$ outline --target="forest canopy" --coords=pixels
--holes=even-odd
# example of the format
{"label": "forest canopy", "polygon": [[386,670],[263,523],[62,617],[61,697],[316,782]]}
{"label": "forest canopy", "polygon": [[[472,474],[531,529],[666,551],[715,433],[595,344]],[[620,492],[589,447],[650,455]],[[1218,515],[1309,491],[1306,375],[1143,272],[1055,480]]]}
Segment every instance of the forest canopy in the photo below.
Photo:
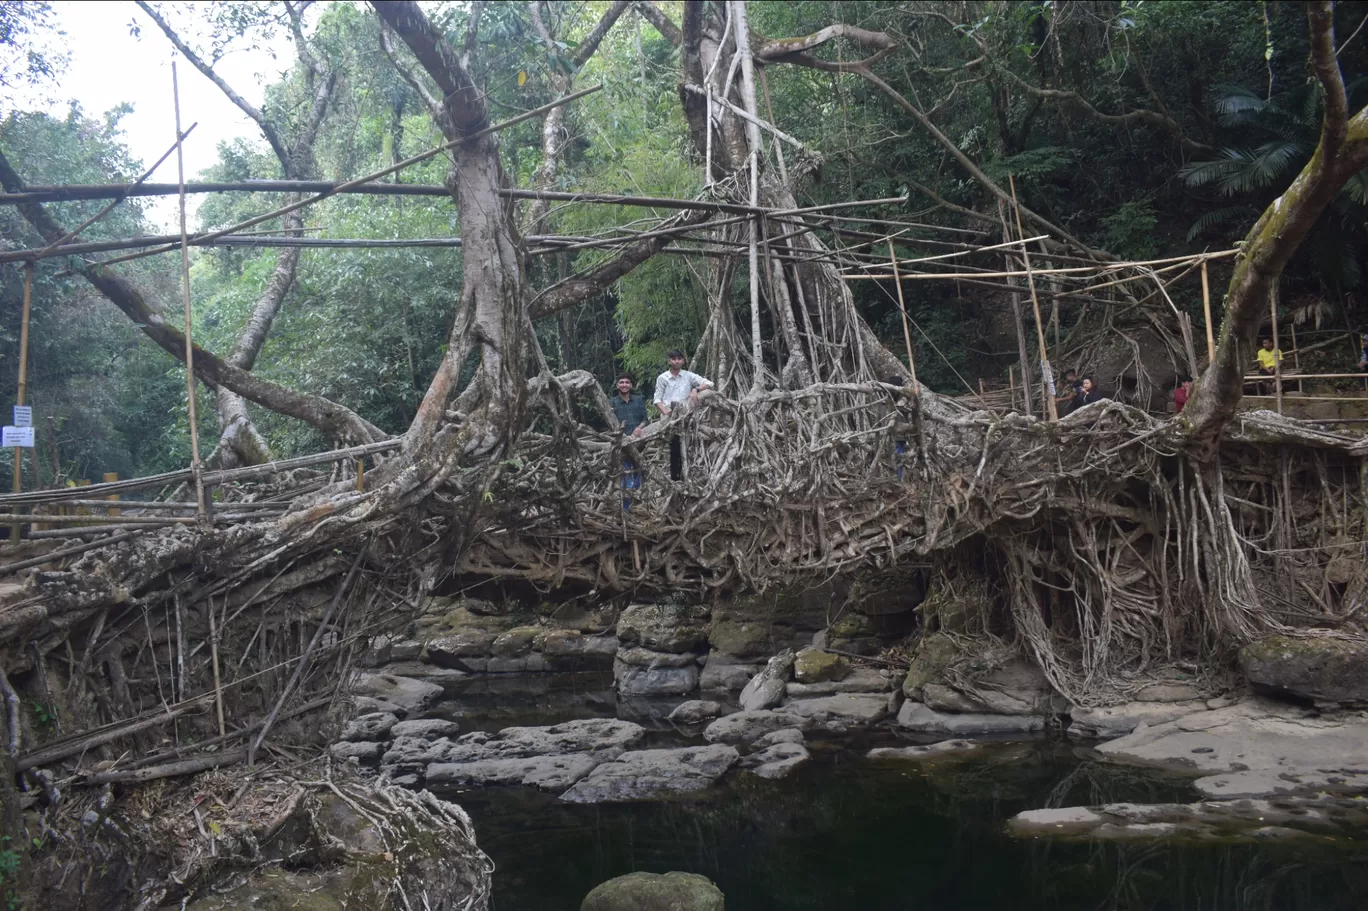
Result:
{"label": "forest canopy", "polygon": [[[805,52],[821,65],[759,66],[761,111],[793,140],[786,163],[799,205],[907,197],[854,215],[940,227],[899,238],[909,257],[942,254],[946,239],[992,244],[1002,238],[1001,202],[985,184],[1014,182],[1023,207],[1092,250],[1130,261],[1227,248],[1238,242],[1311,159],[1326,101],[1313,66],[1304,5],[1298,3],[1158,2],[1001,3],[757,2],[748,4],[753,37],[812,35],[836,22],[892,38],[870,70],[904,102],[847,66],[870,52],[848,37]],[[191,250],[194,341],[228,358],[275,282],[282,290],[248,369],[261,379],[335,402],[389,435],[407,429],[445,355],[464,267],[455,248],[295,249],[230,246]],[[564,108],[550,169],[542,118],[528,119],[500,133],[499,155],[509,186],[689,199],[708,190],[680,93],[681,49],[667,34],[682,4],[489,4],[470,52],[493,121],[508,119],[581,87],[603,88]],[[192,181],[290,177],[340,181],[379,170],[443,142],[426,76],[376,15],[358,4],[304,4],[130,7],[149,53],[168,53],[172,32],[205,66],[268,35],[294,36],[299,60],[266,91],[257,133],[220,146],[217,164]],[[28,390],[39,421],[38,482],[44,485],[111,472],[142,474],[183,466],[189,458],[182,368],[57,259],[36,270]],[[553,373],[587,369],[606,387],[620,370],[649,385],[671,347],[694,351],[708,323],[711,260],[698,254],[654,255],[586,299],[535,323],[536,338]],[[919,379],[937,393],[964,394],[980,379],[1001,384],[1018,355],[1000,320],[1006,292],[957,282],[913,282],[905,290]],[[1308,337],[1368,327],[1362,294],[1368,179],[1359,172],[1320,216],[1280,281],[1280,314]],[[89,112],[74,98],[64,115],[11,110],[0,127],[0,150],[29,185],[125,183],[152,163],[131,160],[117,110]],[[344,194],[256,230],[321,238],[450,238],[464,229],[449,198]],[[50,80],[62,70],[52,16],[44,3],[0,3],[3,82]],[[640,207],[523,203],[510,206],[523,235],[585,238],[646,223]],[[1368,3],[1342,2],[1334,7],[1338,59],[1351,113],[1368,101]],[[244,402],[260,441],[277,457],[316,450],[333,442],[317,426]],[[0,269],[0,383],[13,398],[23,282],[21,263]],[[174,253],[122,265],[171,324],[180,321],[178,262]],[[205,195],[191,231],[224,227],[288,202],[285,192]],[[855,307],[891,351],[902,349],[902,322],[889,282],[853,282]],[[591,247],[534,258],[528,274],[538,289],[592,270],[616,254]],[[164,233],[131,198],[83,233],[85,241]],[[43,240],[12,206],[0,210],[5,249],[42,248]],[[432,22],[459,46],[473,9],[467,4],[435,4]],[[438,186],[449,167],[440,155],[383,179]],[[201,385],[200,439],[217,441],[226,418]],[[104,206],[90,200],[48,206],[60,225],[73,228]],[[1200,289],[1191,281],[1173,291],[1174,303],[1201,324]],[[746,275],[737,268],[727,299],[745,324]],[[1218,320],[1231,262],[1211,262]],[[1060,312],[1066,331],[1081,304]]]}

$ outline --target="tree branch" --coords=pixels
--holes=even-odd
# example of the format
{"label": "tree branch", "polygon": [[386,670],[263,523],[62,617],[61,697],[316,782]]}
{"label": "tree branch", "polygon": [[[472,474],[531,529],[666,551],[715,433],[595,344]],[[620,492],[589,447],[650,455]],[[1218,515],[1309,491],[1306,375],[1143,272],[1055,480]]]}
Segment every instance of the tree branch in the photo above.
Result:
{"label": "tree branch", "polygon": [[596,51],[599,45],[607,33],[625,11],[632,4],[632,0],[617,0],[606,10],[593,30],[578,44],[571,58],[577,68],[583,66]]}
{"label": "tree branch", "polygon": [[1212,151],[1210,146],[1196,141],[1187,136],[1180,124],[1165,112],[1142,109],[1122,114],[1108,114],[1097,109],[1076,91],[1042,88],[1032,85],[1006,67],[999,67],[999,71],[1003,73],[1017,86],[1035,97],[1069,102],[1095,120],[1114,126],[1124,126],[1139,122],[1163,128],[1187,151],[1205,153]]}
{"label": "tree branch", "polygon": [[275,128],[267,121],[262,112],[243,98],[192,49],[186,44],[163,17],[145,0],[137,0],[137,5],[156,23],[182,55],[225,94],[229,100],[257,124],[280,161],[285,164],[289,159],[289,154]]}
{"label": "tree branch", "polygon": [[670,228],[694,227],[705,222],[711,217],[711,213],[693,210],[683,212],[667,221],[662,231],[655,236],[627,244],[617,256],[582,275],[570,277],[544,290],[531,303],[530,308],[532,319],[541,319],[582,302],[603,291],[610,285],[656,254],[675,238],[675,232],[668,232]]}
{"label": "tree branch", "polygon": [[441,119],[443,107],[416,75],[400,59],[391,39],[393,31],[382,19],[380,33],[380,46],[400,76],[415,92],[428,110],[435,122]]}
{"label": "tree branch", "polygon": [[[372,0],[372,6],[382,21],[390,26],[404,41],[443,93],[438,124],[448,139],[462,139],[487,125],[488,114],[484,96],[471,78],[466,61],[459,58],[449,42],[428,19],[414,0]],[[484,4],[478,1],[472,9],[464,57],[468,58],[472,50],[478,20]]]}
{"label": "tree branch", "polygon": [[896,41],[886,34],[865,29],[843,23],[835,23],[807,36],[759,41],[753,51],[755,57],[763,61],[782,62],[790,55],[811,50],[838,37],[848,37],[863,45],[884,51],[890,51],[897,47]]}
{"label": "tree branch", "polygon": [[634,7],[641,16],[653,25],[661,36],[677,48],[682,45],[683,35],[679,27],[675,25],[663,11],[651,0],[636,0]]}
{"label": "tree branch", "polygon": [[[271,410],[304,421],[330,437],[360,443],[386,439],[386,434],[345,407],[317,396],[297,392],[254,376],[245,370],[235,367],[196,345],[194,349],[195,375],[213,389],[223,387]],[[183,364],[185,357],[185,335],[164,320],[161,313],[148,304],[141,292],[128,280],[103,267],[87,267],[77,271],[136,324],[154,342]],[[16,207],[29,223],[51,244],[67,233],[40,204],[23,202]],[[0,184],[10,193],[22,192],[25,186],[4,155],[0,152]]]}

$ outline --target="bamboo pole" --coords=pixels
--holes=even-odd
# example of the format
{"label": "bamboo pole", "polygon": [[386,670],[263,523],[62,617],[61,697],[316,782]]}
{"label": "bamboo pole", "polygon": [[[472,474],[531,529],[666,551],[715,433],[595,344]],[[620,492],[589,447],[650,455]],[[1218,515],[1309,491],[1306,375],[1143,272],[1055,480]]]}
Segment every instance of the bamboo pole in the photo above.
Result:
{"label": "bamboo pole", "polygon": [[[1043,325],[1039,300],[1036,291],[1034,277],[1026,244],[1023,242],[1020,247],[1033,305],[1034,315],[1038,335],[1039,351],[1042,368],[1042,383],[1048,416],[1051,421],[1058,421],[1058,415],[1053,386],[1052,373],[1047,354],[1045,332]],[[1020,209],[1017,199],[1013,176],[1009,174],[1009,182],[1011,189],[1018,236],[1024,237]]]}
{"label": "bamboo pole", "polygon": [[176,150],[179,187],[179,212],[181,243],[181,265],[184,311],[184,337],[189,426],[192,456],[191,467],[196,497],[197,515],[201,524],[207,524],[208,519],[205,511],[203,475],[199,453],[192,331],[192,307],[190,283],[186,207],[184,187],[184,167],[177,70],[174,59],[172,65],[173,96],[177,145]]}
{"label": "bamboo pole", "polygon": [[1276,282],[1270,289],[1269,299],[1272,337],[1274,353],[1274,383],[1277,411],[1280,416],[1283,412],[1283,395],[1281,362],[1282,358],[1279,343],[1277,307],[1278,290]]}
{"label": "bamboo pole", "polygon": [[898,295],[898,301],[904,334],[910,378],[914,394],[918,386],[915,369],[913,350],[910,334],[909,319],[906,309],[903,291],[901,283],[897,278],[899,270],[892,243],[890,240],[889,249]]}
{"label": "bamboo pole", "polygon": [[1210,298],[1208,268],[1207,261],[1203,260],[1201,264],[1201,281],[1205,326],[1208,354],[1208,366],[1214,362],[1215,356],[1215,348],[1214,333]]}
{"label": "bamboo pole", "polygon": [[[26,400],[27,378],[28,344],[31,310],[32,285],[35,265],[30,261],[25,270],[25,276],[22,306],[19,371],[16,403],[20,406],[24,405]],[[18,494],[22,492],[22,459],[23,447],[16,446],[14,454],[13,483],[13,493]],[[17,521],[10,529],[10,542],[16,542],[20,539],[21,527]]]}

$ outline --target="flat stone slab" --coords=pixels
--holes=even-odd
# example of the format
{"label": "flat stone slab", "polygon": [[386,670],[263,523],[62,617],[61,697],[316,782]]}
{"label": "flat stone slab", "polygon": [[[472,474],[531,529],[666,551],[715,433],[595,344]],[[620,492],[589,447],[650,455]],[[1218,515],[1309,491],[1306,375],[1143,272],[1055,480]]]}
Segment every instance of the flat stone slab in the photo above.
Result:
{"label": "flat stone slab", "polygon": [[707,746],[625,752],[615,760],[601,764],[561,796],[562,801],[577,803],[621,802],[656,798],[703,790],[739,761],[739,754],[734,747],[717,744]]}
{"label": "flat stone slab", "polygon": [[1175,721],[1140,729],[1127,736],[1097,746],[1098,751],[1112,760],[1199,774],[1198,789],[1215,796],[1269,796],[1329,790],[1350,793],[1368,790],[1368,714],[1353,711],[1319,716],[1301,708],[1251,698],[1229,707],[1189,714]]}
{"label": "flat stone slab", "polygon": [[524,786],[552,792],[563,791],[582,779],[601,763],[614,757],[612,752],[603,753],[577,753],[553,756],[541,756],[456,763],[435,763],[427,766],[426,784],[477,787],[506,786]]}
{"label": "flat stone slab", "polygon": [[873,748],[867,752],[866,757],[875,760],[922,760],[940,757],[962,755],[979,749],[984,745],[979,742],[962,739],[940,741],[934,744],[899,747],[889,747]]}
{"label": "flat stone slab", "polygon": [[714,719],[723,713],[723,706],[719,702],[703,700],[689,700],[678,705],[670,713],[667,719],[677,724],[695,724]]}
{"label": "flat stone slab", "polygon": [[372,741],[341,741],[331,745],[330,752],[333,756],[342,759],[349,759],[354,758],[363,763],[369,763],[379,760],[384,750],[384,744]]}
{"label": "flat stone slab", "polygon": [[481,762],[505,759],[625,750],[637,745],[645,737],[645,729],[635,723],[616,719],[597,718],[576,720],[548,727],[509,727],[495,734],[476,732],[462,736],[453,741],[445,737],[430,741],[420,737],[408,737],[395,740],[383,757],[383,765],[412,770],[436,764]]}
{"label": "flat stone slab", "polygon": [[460,726],[457,722],[443,719],[417,719],[397,722],[389,729],[389,738],[396,739],[403,737],[409,737],[432,741],[445,737],[452,737],[458,735]]}
{"label": "flat stone slab", "polygon": [[1098,707],[1073,707],[1070,711],[1071,722],[1068,731],[1071,736],[1084,738],[1109,739],[1128,735],[1142,724],[1153,726],[1176,720],[1184,716],[1207,710],[1205,701],[1194,700],[1178,702],[1136,701],[1116,706]]}
{"label": "flat stone slab", "polygon": [[958,735],[989,734],[1024,734],[1042,731],[1045,723],[1044,716],[967,713],[946,713],[938,712],[921,703],[905,702],[897,716],[897,723],[905,729],[916,733]]}
{"label": "flat stone slab", "polygon": [[878,670],[866,668],[857,668],[850,671],[849,675],[838,681],[827,681],[816,683],[807,683],[791,682],[786,685],[786,694],[791,699],[830,695],[840,693],[885,693],[894,688],[894,681],[883,676]]}
{"label": "flat stone slab", "polygon": [[811,725],[811,719],[785,712],[768,710],[744,711],[722,717],[708,725],[704,732],[704,739],[711,743],[753,743],[765,735],[787,728],[805,729]]}
{"label": "flat stone slab", "polygon": [[387,712],[375,712],[357,716],[343,728],[340,737],[341,741],[377,741],[390,739],[390,731],[398,722],[397,715]]}
{"label": "flat stone slab", "polygon": [[758,752],[750,754],[741,760],[742,767],[747,768],[754,774],[762,778],[775,779],[785,777],[811,758],[805,746],[800,743],[786,742],[778,742]]}
{"label": "flat stone slab", "polygon": [[887,694],[877,693],[841,693],[831,695],[805,699],[790,700],[781,707],[783,712],[812,720],[815,724],[828,724],[832,722],[840,722],[848,726],[864,726],[876,723],[889,715]]}
{"label": "flat stone slab", "polygon": [[1368,826],[1368,801],[1321,795],[1302,798],[1267,800],[1223,800],[1184,804],[1162,804],[1146,805],[1122,803],[1090,807],[1073,807],[1033,810],[1020,813],[1008,821],[1007,830],[1012,835],[1122,840],[1150,840],[1180,837],[1203,840],[1250,842],[1344,836]]}

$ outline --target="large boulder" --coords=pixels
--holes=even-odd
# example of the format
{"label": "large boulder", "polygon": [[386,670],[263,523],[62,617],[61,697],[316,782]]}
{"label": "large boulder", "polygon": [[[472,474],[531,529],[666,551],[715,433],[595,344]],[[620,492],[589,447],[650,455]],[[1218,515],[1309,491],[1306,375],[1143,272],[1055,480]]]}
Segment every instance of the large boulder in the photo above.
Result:
{"label": "large boulder", "polygon": [[757,674],[744,688],[739,698],[739,704],[742,710],[751,711],[767,709],[777,705],[784,700],[786,685],[792,674],[795,658],[793,651],[787,649],[768,660],[765,668]]}
{"label": "large boulder", "polygon": [[725,652],[714,649],[707,656],[700,678],[700,688],[704,690],[717,691],[733,691],[743,689],[753,676],[761,669],[758,665],[743,661]]}
{"label": "large boulder", "polygon": [[370,697],[401,709],[408,713],[416,712],[427,706],[443,692],[443,688],[437,684],[405,677],[382,673],[367,673],[361,675],[353,686],[353,691],[357,696]]}
{"label": "large boulder", "polygon": [[703,646],[708,639],[704,622],[707,612],[697,607],[668,604],[633,604],[624,609],[618,620],[617,634],[623,645],[634,645],[661,652],[682,653],[692,651]]}
{"label": "large boulder", "polygon": [[709,786],[737,762],[740,756],[733,746],[711,744],[706,746],[645,750],[624,753],[612,761],[601,764],[562,796],[562,800],[571,803],[617,802],[650,799],[701,790]]}
{"label": "large boulder", "polygon": [[725,911],[723,893],[707,878],[697,874],[676,872],[661,874],[637,872],[606,881],[593,889],[582,902],[579,911]]}
{"label": "large boulder", "polygon": [[772,640],[770,624],[740,615],[733,611],[717,612],[708,628],[708,643],[712,649],[737,658],[759,659],[772,652],[771,644]]}
{"label": "large boulder", "polygon": [[470,629],[431,638],[423,647],[421,657],[436,666],[470,670],[467,659],[487,657],[497,634],[492,631],[480,629]]}
{"label": "large boulder", "polygon": [[850,664],[845,658],[819,649],[809,647],[799,651],[795,657],[794,668],[794,680],[802,684],[813,684],[844,679],[850,672]]}
{"label": "large boulder", "polygon": [[500,658],[517,658],[526,656],[533,648],[534,643],[543,631],[537,626],[524,626],[511,629],[497,636],[490,645],[490,655]]}
{"label": "large boulder", "polygon": [[1289,695],[1322,703],[1368,703],[1368,643],[1329,636],[1296,637],[1290,636],[1270,636],[1244,646],[1239,653],[1240,664],[1247,678],[1256,690],[1272,694]]}
{"label": "large boulder", "polygon": [[375,712],[361,715],[355,718],[344,727],[340,736],[340,740],[347,741],[379,741],[389,739],[389,732],[399,720],[393,713],[385,712]]}
{"label": "large boulder", "polygon": [[962,656],[953,638],[945,634],[937,633],[923,637],[909,668],[903,687],[903,692],[909,699],[920,700],[922,696],[922,688],[929,683],[939,683],[945,671]]}
{"label": "large boulder", "polygon": [[669,713],[668,720],[677,724],[695,724],[711,720],[719,716],[723,710],[722,704],[714,701],[696,700],[691,700],[679,704]]}
{"label": "large boulder", "polygon": [[814,725],[839,731],[853,727],[868,726],[884,719],[888,714],[888,700],[885,694],[843,693],[834,695],[803,699],[791,700],[782,707],[783,712],[810,720]]}
{"label": "large boulder", "polygon": [[625,696],[670,695],[684,695],[694,691],[698,686],[700,676],[696,656],[690,653],[659,652],[637,647],[619,649],[614,658],[614,682],[618,693]]}

